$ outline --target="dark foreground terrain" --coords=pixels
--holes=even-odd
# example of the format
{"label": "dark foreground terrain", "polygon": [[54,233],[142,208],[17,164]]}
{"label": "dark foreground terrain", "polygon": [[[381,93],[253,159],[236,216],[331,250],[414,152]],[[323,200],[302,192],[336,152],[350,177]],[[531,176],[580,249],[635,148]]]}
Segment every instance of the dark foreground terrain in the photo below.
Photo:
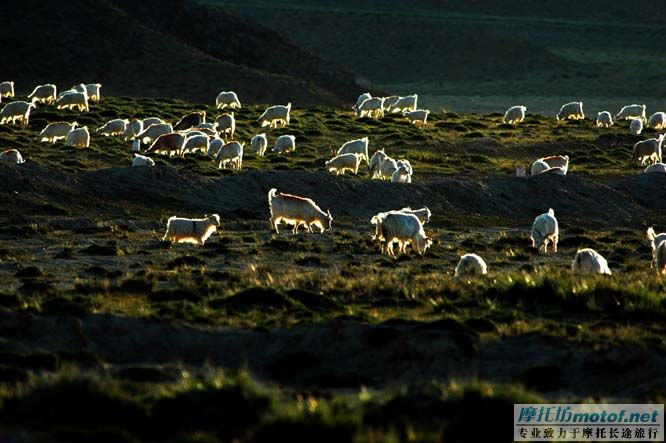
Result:
{"label": "dark foreground terrain", "polygon": [[[112,118],[159,116],[171,121],[192,110],[211,109],[175,99],[105,98],[86,115],[38,107],[27,128],[0,126],[0,147],[20,149],[28,161],[21,165],[0,164],[0,441],[189,441],[193,442],[244,441],[508,441],[500,434],[472,433],[479,414],[487,418],[487,430],[509,427],[513,403],[546,401],[664,402],[666,395],[666,284],[650,267],[651,251],[644,232],[649,225],[663,232],[665,175],[644,173],[631,163],[631,145],[641,138],[629,136],[626,124],[599,130],[589,121],[556,124],[554,119],[531,114],[519,128],[501,125],[501,115],[433,113],[426,129],[417,129],[395,116],[379,121],[354,119],[351,113],[323,107],[295,110],[290,127],[268,131],[269,145],[281,134],[295,134],[298,148],[291,156],[245,154],[241,173],[219,170],[206,156],[156,157],[156,168],[131,168],[130,144],[93,135],[90,149],[36,143],[35,135],[49,120],[74,120],[93,129]],[[373,243],[369,219],[375,212],[407,206],[429,206],[434,218],[424,227],[435,243],[424,257],[386,258]],[[365,164],[357,177],[333,177],[323,169],[331,148],[367,134],[372,151],[384,147],[392,157],[410,159],[415,171],[411,186],[371,181]],[[266,195],[271,188],[309,196],[334,215],[333,229],[323,234],[270,233]],[[169,215],[198,216],[212,212],[221,214],[222,226],[203,247],[160,242]],[[537,254],[528,239],[532,220],[551,206],[561,222],[558,254]],[[612,277],[575,278],[568,269],[576,249],[592,246],[609,260]],[[516,178],[514,170],[550,153],[571,156],[570,175]],[[488,277],[457,283],[452,274],[460,254],[476,252],[490,265]],[[262,109],[250,107],[237,113],[237,140],[246,141],[260,130],[255,122]]]}

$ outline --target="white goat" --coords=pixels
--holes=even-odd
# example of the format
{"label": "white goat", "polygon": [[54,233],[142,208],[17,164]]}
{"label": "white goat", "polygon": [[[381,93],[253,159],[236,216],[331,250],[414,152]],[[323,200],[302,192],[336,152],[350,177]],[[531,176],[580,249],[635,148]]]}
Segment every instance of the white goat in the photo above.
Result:
{"label": "white goat", "polygon": [[383,109],[385,113],[390,112],[392,108],[397,102],[400,98],[399,96],[387,96],[389,97],[384,97],[383,105]]}
{"label": "white goat", "polygon": [[532,242],[532,246],[538,248],[539,252],[547,252],[548,244],[552,243],[552,251],[556,254],[559,234],[558,223],[553,210],[551,207],[547,212],[536,217],[533,224],[531,236]]}
{"label": "white goat", "polygon": [[391,178],[391,183],[412,183],[410,169],[406,166],[402,165],[397,167],[397,169],[392,173]]}
{"label": "white goat", "polygon": [[332,216],[329,209],[327,212],[322,211],[316,203],[311,199],[293,195],[281,193],[278,194],[276,189],[272,188],[268,193],[268,200],[270,212],[270,222],[276,233],[279,234],[278,225],[283,222],[294,226],[291,232],[296,233],[300,225],[304,225],[311,234],[313,231],[312,226],[317,226],[322,233],[326,230],[330,230],[332,226]]}
{"label": "white goat", "polygon": [[256,151],[258,156],[263,157],[265,154],[267,148],[268,142],[267,138],[265,133],[261,133],[256,135],[252,137],[250,142],[250,146],[252,150]]}
{"label": "white goat", "polygon": [[261,127],[269,126],[270,128],[285,127],[290,123],[291,102],[286,105],[277,105],[267,108],[258,119],[258,121]]}
{"label": "white goat", "polygon": [[383,148],[374,152],[369,162],[369,169],[372,174],[372,178],[380,178],[381,174],[380,167],[384,159],[388,157]]}
{"label": "white goat", "polygon": [[583,102],[582,101],[578,102],[572,102],[562,105],[556,117],[558,121],[565,120],[583,120],[585,117],[583,110]]}
{"label": "white goat", "polygon": [[218,168],[226,167],[226,164],[230,162],[233,169],[240,170],[242,169],[243,152],[244,145],[236,141],[232,141],[223,145],[219,150],[215,158],[218,163]]}
{"label": "white goat", "polygon": [[105,136],[115,136],[122,135],[125,131],[130,120],[124,119],[114,119],[109,121],[102,126],[96,129],[96,133]]}
{"label": "white goat", "polygon": [[356,110],[356,116],[360,118],[367,116],[371,118],[383,118],[384,116],[383,106],[384,98],[382,97],[374,97],[366,100],[362,102]]}
{"label": "white goat", "polygon": [[508,124],[515,125],[524,121],[527,109],[526,106],[518,105],[517,106],[513,106],[508,109],[505,113],[503,119],[503,124]]}
{"label": "white goat", "polygon": [[57,95],[57,89],[55,85],[51,84],[37,85],[32,92],[28,95],[28,99],[34,103],[38,103],[51,104],[55,102]]}
{"label": "white goat", "polygon": [[578,250],[572,262],[572,271],[576,274],[603,274],[610,275],[612,274],[608,266],[607,260],[593,249],[588,248]]}
{"label": "white goat", "polygon": [[641,141],[638,142],[633,146],[632,159],[636,164],[644,165],[646,161],[651,160],[653,164],[656,163],[661,163],[662,159],[662,146],[666,134],[660,134],[658,138],[654,138]]}
{"label": "white goat", "polygon": [[148,153],[148,152],[160,154],[167,154],[171,157],[172,155],[181,156],[186,142],[186,137],[182,134],[174,131],[173,133],[163,134],[157,137],[145,152]]}
{"label": "white goat", "polygon": [[390,256],[394,256],[393,243],[398,241],[399,247],[399,252],[407,254],[406,246],[410,244],[421,256],[425,253],[428,247],[432,246],[432,239],[425,234],[422,223],[416,215],[405,213],[398,211],[388,211],[390,212],[379,213],[371,218],[371,223],[376,225],[376,238],[385,241],[381,248],[382,252]]}
{"label": "white goat", "polygon": [[194,153],[198,151],[208,154],[210,143],[210,139],[207,135],[203,134],[198,134],[196,135],[190,135],[186,136],[186,142],[183,148],[183,154],[188,153]]}
{"label": "white goat", "polygon": [[8,162],[16,164],[21,164],[25,162],[20,152],[16,149],[10,149],[4,151],[0,153],[0,162]]}
{"label": "white goat", "polygon": [[348,170],[354,173],[354,174],[358,174],[358,169],[360,165],[362,157],[361,154],[355,153],[348,153],[342,154],[336,156],[330,160],[326,161],[325,164],[326,169],[330,172],[334,172],[338,175],[343,174]]}
{"label": "white goat", "polygon": [[89,101],[94,102],[99,102],[101,99],[101,89],[102,85],[98,83],[92,84],[85,84],[81,83],[72,87],[72,89],[78,92],[85,92],[88,97]]}
{"label": "white goat", "polygon": [[219,135],[226,140],[232,140],[234,136],[236,127],[235,118],[233,112],[223,114],[217,117],[215,124],[215,128]]}
{"label": "white goat", "polygon": [[656,112],[650,116],[648,123],[648,127],[657,130],[661,130],[666,128],[666,113],[662,112]]}
{"label": "white goat", "polygon": [[607,128],[612,126],[613,125],[613,121],[612,116],[608,111],[597,112],[596,125],[598,127],[603,127]]}
{"label": "white goat", "polygon": [[421,127],[426,126],[427,122],[427,118],[430,112],[430,110],[418,109],[413,111],[403,111],[403,115],[408,119],[410,123]]}
{"label": "white goat", "polygon": [[391,181],[394,173],[398,168],[397,162],[393,159],[387,156],[382,161],[379,167],[379,179],[384,180]]}
{"label": "white goat", "polygon": [[128,141],[133,139],[140,134],[143,130],[143,122],[138,119],[132,119],[126,126],[125,131],[121,135],[121,140]]}
{"label": "white goat", "polygon": [[208,214],[202,219],[197,219],[181,218],[174,216],[168,219],[167,225],[167,229],[162,241],[168,241],[180,243],[191,243],[203,245],[208,238],[215,232],[220,223],[220,216],[217,214]]}
{"label": "white goat", "polygon": [[87,94],[83,92],[66,92],[58,97],[55,102],[57,109],[75,109],[81,112],[86,111],[84,112],[89,112],[89,103]]}
{"label": "white goat", "polygon": [[67,134],[65,142],[66,145],[83,148],[88,148],[90,144],[90,134],[86,125],[82,127],[73,129]]}
{"label": "white goat", "polygon": [[222,91],[217,95],[216,100],[216,109],[223,109],[228,106],[231,109],[241,109],[241,104],[236,93],[232,91]]}
{"label": "white goat", "polygon": [[5,105],[0,112],[0,124],[5,124],[10,122],[15,125],[17,121],[23,124],[23,126],[27,126],[29,122],[30,111],[37,106],[33,103],[22,101],[14,101]]}
{"label": "white goat", "polygon": [[647,122],[646,117],[646,105],[633,104],[625,106],[616,114],[615,119],[616,121],[623,120],[628,120],[639,119],[643,122]]}
{"label": "white goat", "polygon": [[356,153],[360,155],[362,160],[369,161],[368,151],[368,147],[369,141],[368,137],[364,137],[360,139],[351,140],[344,143],[338,150],[336,155],[340,156],[339,155],[351,153]]}
{"label": "white goat", "polygon": [[139,134],[135,137],[145,144],[149,143],[155,140],[159,137],[163,135],[169,134],[173,132],[173,128],[171,124],[165,123],[157,123],[146,126],[146,122],[144,120],[144,130]]}
{"label": "white goat", "polygon": [[647,229],[647,237],[650,242],[652,250],[652,266],[654,267],[656,263],[657,259],[657,252],[658,246],[662,243],[666,242],[666,233],[661,233],[657,234],[652,226]]}
{"label": "white goat", "polygon": [[54,143],[59,140],[64,140],[72,129],[76,127],[78,123],[76,122],[54,122],[50,123],[39,133],[38,138],[40,142],[45,142]]}
{"label": "white goat", "polygon": [[287,153],[295,151],[296,147],[295,142],[295,136],[291,135],[282,135],[276,139],[274,147],[271,152],[275,152],[279,154]]}
{"label": "white goat", "polygon": [[155,163],[153,159],[149,157],[138,154],[134,154],[134,157],[132,162],[132,166],[135,167],[141,167],[146,166],[151,167],[155,166]]}
{"label": "white goat", "polygon": [[4,97],[11,98],[15,96],[14,87],[14,82],[12,81],[5,81],[0,83],[0,98]]}
{"label": "white goat", "polygon": [[360,95],[359,96],[355,104],[352,108],[355,110],[358,110],[359,106],[366,100],[372,98],[371,94],[368,92],[367,92]]}
{"label": "white goat", "polygon": [[391,113],[402,113],[405,111],[414,111],[417,109],[418,95],[414,93],[413,95],[401,97],[391,106]]}
{"label": "white goat", "polygon": [[468,253],[461,257],[455,269],[455,279],[461,279],[468,277],[478,275],[483,275],[487,274],[487,266],[484,260],[476,254]]}

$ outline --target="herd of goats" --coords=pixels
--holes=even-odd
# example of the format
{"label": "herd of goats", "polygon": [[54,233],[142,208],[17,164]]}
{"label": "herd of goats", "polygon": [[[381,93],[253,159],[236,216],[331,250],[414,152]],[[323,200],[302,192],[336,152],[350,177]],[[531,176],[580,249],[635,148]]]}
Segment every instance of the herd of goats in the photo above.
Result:
{"label": "herd of goats", "polygon": [[[142,119],[113,119],[95,130],[98,135],[120,137],[131,144],[134,155],[132,167],[156,166],[149,154],[184,155],[189,153],[202,152],[213,158],[221,169],[228,164],[234,169],[241,170],[245,143],[234,140],[236,125],[233,110],[242,108],[236,92],[225,91],[218,94],[215,101],[217,110],[232,110],[219,115],[214,123],[206,122],[206,111],[189,113],[173,125],[157,117]],[[432,244],[432,238],[425,233],[423,226],[430,221],[431,211],[426,207],[416,210],[405,208],[379,213],[370,219],[375,228],[373,239],[380,242],[381,252],[394,257],[396,243],[400,254],[408,254],[408,246],[422,256]],[[12,101],[4,105],[0,113],[0,124],[28,125],[31,110],[39,104],[54,105],[59,109],[72,109],[87,113],[90,102],[101,101],[101,84],[80,84],[58,94],[55,84],[38,85],[27,97],[27,101]],[[410,183],[413,172],[410,162],[406,159],[394,160],[381,149],[368,156],[368,137],[345,142],[325,164],[328,171],[343,175],[347,170],[357,174],[361,162],[367,162],[373,177],[398,183]],[[293,226],[292,231],[295,235],[302,225],[310,234],[315,226],[322,232],[331,229],[333,219],[329,210],[325,212],[310,198],[282,193],[272,188],[268,194],[271,226],[278,235],[281,222]],[[413,125],[425,127],[430,110],[417,108],[418,95],[373,97],[368,93],[361,94],[353,107],[357,117],[382,118],[387,113],[402,113]],[[211,214],[199,219],[170,217],[163,241],[203,244],[216,230],[220,223],[219,214]],[[39,142],[55,143],[61,139],[69,146],[89,147],[90,133],[87,127],[78,127],[77,122],[50,122],[38,135]],[[556,252],[559,235],[558,223],[553,208],[535,218],[531,232],[532,245],[541,252]],[[630,131],[637,136],[646,126],[659,130],[666,128],[666,113],[658,112],[646,118],[646,105],[623,106],[614,120],[631,120]],[[656,138],[640,141],[633,146],[633,160],[642,165],[650,161],[644,172],[666,172],[661,155],[664,133]],[[577,251],[572,263],[573,272],[583,274],[611,274],[606,259],[593,249],[585,248]],[[260,127],[283,128],[290,124],[291,103],[268,107],[257,120]],[[531,166],[531,175],[547,173],[567,175],[569,156],[556,155],[538,159]],[[646,232],[653,251],[652,265],[660,273],[666,273],[666,233],[656,234],[652,227]],[[487,274],[487,264],[477,254],[464,254],[455,269],[456,278]],[[557,120],[580,120],[585,118],[582,101],[563,104],[557,115]],[[272,152],[286,154],[296,150],[296,138],[292,135],[282,135],[276,138]],[[525,120],[526,106],[512,106],[503,116],[504,124],[517,125]],[[249,149],[264,157],[268,144],[266,133],[251,137]],[[17,148],[0,152],[0,160],[20,164],[25,161]],[[611,127],[613,123],[611,112],[603,111],[597,114],[596,123],[597,127]],[[0,100],[14,97],[14,82],[1,82],[0,87]],[[525,168],[517,168],[516,175],[527,175]]]}

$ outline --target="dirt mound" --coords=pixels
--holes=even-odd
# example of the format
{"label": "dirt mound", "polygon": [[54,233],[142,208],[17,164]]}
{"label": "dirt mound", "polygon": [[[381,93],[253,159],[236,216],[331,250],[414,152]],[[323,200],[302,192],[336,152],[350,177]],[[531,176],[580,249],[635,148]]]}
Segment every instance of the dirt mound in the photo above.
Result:
{"label": "dirt mound", "polygon": [[[176,210],[183,215],[216,212],[227,218],[263,219],[268,216],[267,194],[270,189],[311,197],[325,210],[330,208],[335,217],[354,217],[369,219],[373,214],[391,208],[428,206],[436,216],[445,218],[471,215],[508,218],[518,223],[526,223],[550,207],[554,208],[559,217],[581,220],[592,226],[626,225],[641,220],[652,212],[666,208],[666,203],[657,197],[666,185],[666,177],[662,174],[640,174],[624,177],[607,184],[579,175],[560,176],[546,175],[526,178],[508,177],[432,176],[427,181],[404,185],[334,176],[324,173],[301,171],[249,171],[225,177],[204,177],[167,167],[151,168],[111,168],[82,173],[77,177],[36,164],[28,163],[20,166],[0,165],[0,180],[12,184],[0,191],[0,199],[6,214],[45,215],[65,207],[70,215],[80,212],[108,217],[130,208],[153,214]],[[18,198],[22,199],[20,209],[16,204]]]}

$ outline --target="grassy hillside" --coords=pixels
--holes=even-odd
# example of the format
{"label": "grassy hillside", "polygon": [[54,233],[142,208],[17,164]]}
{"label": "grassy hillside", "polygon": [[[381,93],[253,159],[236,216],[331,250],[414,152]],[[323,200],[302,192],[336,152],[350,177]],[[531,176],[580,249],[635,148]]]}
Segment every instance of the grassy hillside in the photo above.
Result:
{"label": "grassy hillside", "polygon": [[6,17],[0,30],[4,50],[2,80],[15,80],[18,92],[27,93],[38,83],[54,83],[63,89],[80,82],[101,82],[104,86],[103,93],[114,95],[171,96],[211,102],[220,90],[235,90],[244,102],[255,102],[259,99],[280,102],[341,104],[355,84],[351,74],[284,41],[279,35],[258,25],[249,25],[212,7],[200,7],[189,1],[149,1],[140,3],[106,0],[99,1],[77,0],[56,5],[34,0],[10,3],[1,13]]}
{"label": "grassy hillside", "polygon": [[[649,266],[652,251],[645,238],[645,226],[659,221],[666,202],[654,198],[666,185],[666,174],[644,174],[630,161],[632,144],[643,137],[628,136],[627,123],[599,130],[589,120],[557,124],[552,117],[531,114],[518,128],[502,124],[500,114],[432,113],[428,127],[418,130],[396,115],[379,121],[354,118],[352,112],[324,106],[295,108],[288,128],[267,130],[270,145],[283,133],[297,136],[294,154],[258,156],[246,149],[242,171],[220,170],[206,155],[155,156],[156,168],[131,168],[130,143],[93,134],[89,149],[38,143],[35,136],[48,121],[75,120],[94,129],[111,118],[159,116],[171,121],[197,109],[216,115],[212,106],[165,98],[106,97],[84,114],[39,106],[27,127],[0,126],[0,147],[20,149],[28,161],[20,165],[0,163],[0,373],[0,440],[64,442],[180,442],[277,441],[479,441],[465,433],[479,414],[497,417],[497,429],[510,418],[511,404],[537,401],[570,402],[593,400],[664,403],[666,284]],[[373,241],[370,216],[385,209],[427,205],[434,215],[425,228],[435,244],[424,256],[385,257]],[[395,158],[408,158],[416,170],[410,186],[372,180],[364,164],[358,176],[333,176],[323,167],[332,147],[368,135],[371,151],[383,147]],[[334,215],[333,229],[322,234],[270,232],[266,194],[272,188],[311,197]],[[167,218],[174,215],[197,217],[213,211],[221,215],[221,228],[202,246],[161,242]],[[534,216],[554,206],[561,226],[558,254],[539,254],[530,246],[529,229]],[[577,278],[568,270],[577,248],[593,247],[607,258],[614,276]],[[552,153],[571,156],[570,174],[516,178],[515,168]],[[461,254],[474,251],[489,264],[489,277],[457,282],[452,273]],[[244,142],[261,130],[255,121],[264,106],[247,106],[237,112],[237,139]]]}
{"label": "grassy hillside", "polygon": [[[305,0],[280,3],[257,1],[208,0],[246,18],[273,28],[294,42],[328,59],[345,65],[358,74],[395,93],[418,92],[423,99],[423,104],[432,108],[482,112],[499,111],[518,101],[537,112],[553,114],[564,100],[620,98],[641,101],[666,97],[666,86],[659,80],[666,67],[666,61],[655,43],[666,28],[658,19],[658,6],[645,1],[628,13],[625,5],[602,2],[553,2],[546,5],[533,1],[513,2],[509,5],[490,1],[460,2],[317,2]],[[488,103],[482,98],[488,96],[492,97]]]}

